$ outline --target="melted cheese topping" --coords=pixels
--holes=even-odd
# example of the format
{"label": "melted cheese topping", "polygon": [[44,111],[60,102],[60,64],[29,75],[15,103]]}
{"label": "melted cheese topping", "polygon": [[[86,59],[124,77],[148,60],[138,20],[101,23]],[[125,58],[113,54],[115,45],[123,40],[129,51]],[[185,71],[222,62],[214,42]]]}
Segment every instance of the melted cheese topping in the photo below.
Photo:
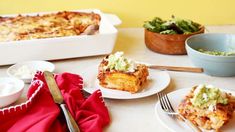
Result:
{"label": "melted cheese topping", "polygon": [[[19,15],[16,17],[0,17],[0,41],[5,41],[3,42],[9,41],[26,40],[30,39],[49,38],[58,37],[69,36],[73,36],[82,34],[86,29],[87,28],[92,25],[92,26],[99,27],[100,17],[98,14],[92,13],[70,12],[65,11],[63,12],[59,12],[55,14],[49,14],[33,16],[23,16]],[[93,30],[98,30],[98,28],[97,28]]]}

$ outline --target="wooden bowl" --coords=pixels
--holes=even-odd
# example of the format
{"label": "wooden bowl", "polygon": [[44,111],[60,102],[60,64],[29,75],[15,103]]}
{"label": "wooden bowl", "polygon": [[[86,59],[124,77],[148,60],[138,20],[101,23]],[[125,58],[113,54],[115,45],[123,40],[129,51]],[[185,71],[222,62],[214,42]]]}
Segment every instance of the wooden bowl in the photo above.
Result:
{"label": "wooden bowl", "polygon": [[190,36],[197,34],[204,33],[205,28],[202,26],[199,31],[195,32],[191,34],[179,34],[169,35],[152,32],[146,29],[145,30],[145,43],[148,48],[153,51],[156,52],[164,54],[177,55],[183,55],[187,53],[185,47],[185,40]]}

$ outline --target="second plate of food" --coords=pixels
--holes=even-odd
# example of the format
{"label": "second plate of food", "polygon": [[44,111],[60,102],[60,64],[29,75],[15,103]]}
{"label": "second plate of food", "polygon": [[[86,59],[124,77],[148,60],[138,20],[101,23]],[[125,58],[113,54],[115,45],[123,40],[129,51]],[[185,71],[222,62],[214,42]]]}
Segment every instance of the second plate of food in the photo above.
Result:
{"label": "second plate of food", "polygon": [[[176,132],[178,131],[183,132],[187,132],[192,131],[192,129],[184,123],[184,122],[170,116],[163,111],[159,102],[160,101],[158,101],[155,106],[155,114],[162,125],[166,127],[166,128],[172,132]],[[169,100],[170,100],[173,107],[175,111],[176,111],[179,106],[179,105],[181,102],[190,91],[192,89],[188,88],[182,88],[184,89],[179,89],[168,94]],[[234,132],[235,127],[234,126],[235,119],[234,117],[228,121],[220,130],[224,132]],[[233,95],[235,95],[235,92],[233,91],[223,89],[219,89],[224,92],[230,93]],[[213,130],[207,130],[200,128],[204,131],[211,132],[213,132]],[[233,116],[235,116],[235,113],[233,113]]]}
{"label": "second plate of food", "polygon": [[117,90],[105,88],[99,85],[99,80],[97,79],[98,71],[98,66],[96,65],[97,66],[92,66],[86,69],[82,74],[84,81],[84,90],[88,92],[88,93],[92,93],[98,89],[100,89],[104,98],[121,99],[133,99],[146,97],[157,93],[163,90],[168,86],[170,82],[170,78],[169,74],[165,71],[162,71],[149,69],[149,75],[147,81],[147,83],[143,86],[143,90],[139,91],[136,93],[132,93],[124,91]]}

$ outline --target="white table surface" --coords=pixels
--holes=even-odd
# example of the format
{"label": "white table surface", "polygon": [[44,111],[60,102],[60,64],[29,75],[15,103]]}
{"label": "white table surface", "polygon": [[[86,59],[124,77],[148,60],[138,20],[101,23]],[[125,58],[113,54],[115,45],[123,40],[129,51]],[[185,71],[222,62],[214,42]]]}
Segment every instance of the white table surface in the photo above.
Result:
{"label": "white table surface", "polygon": [[[157,101],[157,95],[154,95],[140,99],[126,100],[105,99],[106,104],[109,110],[111,119],[112,121],[110,125],[105,128],[105,131],[110,132],[157,132],[155,131],[164,132],[169,132],[164,126],[160,124],[159,119],[157,119],[154,113],[154,108]],[[119,33],[115,47],[113,52],[120,51],[124,51],[126,56],[135,60],[161,65],[184,66],[193,66],[189,58],[185,55],[164,55],[153,52],[146,48],[144,41],[144,33],[142,28],[122,28],[118,29]],[[200,84],[210,84],[227,89],[235,90],[235,86],[234,83],[235,77],[216,77],[210,76],[200,73],[169,72],[171,77],[171,81],[170,85],[166,88],[165,92],[169,92],[173,91],[177,89],[185,88],[189,88],[195,85]],[[56,61],[52,61],[56,67],[56,73],[69,72],[78,74],[82,72],[87,66],[98,64],[104,56],[99,56],[97,57],[90,57],[73,59]],[[235,33],[235,26],[207,26],[208,31],[212,32]],[[7,66],[2,66],[0,69],[0,77],[7,76],[6,72]],[[28,85],[26,85],[24,92],[22,96],[16,103],[22,102],[26,100],[25,96],[27,91]]]}

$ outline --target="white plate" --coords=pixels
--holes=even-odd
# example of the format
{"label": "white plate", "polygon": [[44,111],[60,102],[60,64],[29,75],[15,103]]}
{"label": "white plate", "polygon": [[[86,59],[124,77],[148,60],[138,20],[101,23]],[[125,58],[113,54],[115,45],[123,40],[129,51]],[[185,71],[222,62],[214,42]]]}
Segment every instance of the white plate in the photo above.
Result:
{"label": "white plate", "polygon": [[[40,71],[44,71],[46,70],[52,72],[54,71],[55,67],[53,63],[46,61],[27,61],[25,62],[17,63],[11,66],[7,69],[7,74],[12,77],[15,77],[22,80],[26,83],[30,83],[33,77],[33,75],[27,75],[30,74],[39,70]],[[22,75],[17,75],[16,77],[16,72],[21,72]],[[24,74],[22,73],[23,71],[24,73]]]}
{"label": "white plate", "polygon": [[[183,122],[178,120],[174,120],[171,116],[169,116],[161,109],[159,101],[158,101],[155,106],[155,114],[160,122],[168,129],[173,132],[186,132],[193,131]],[[177,110],[177,106],[178,106],[185,96],[187,94],[188,94],[191,89],[189,88],[185,88],[187,89],[180,89],[172,92],[168,94],[169,99],[171,102],[174,109]],[[221,131],[226,132],[234,132],[235,128],[234,124],[235,122],[235,117],[234,117],[226,124],[226,125],[221,128]],[[233,94],[234,96],[235,94],[235,92],[233,91],[226,90],[222,89],[222,91],[228,92]],[[232,116],[235,116],[235,113],[234,115]]]}
{"label": "white plate", "polygon": [[100,89],[102,92],[103,97],[107,98],[118,99],[132,99],[146,97],[157,93],[158,92],[162,91],[164,89],[169,85],[170,81],[170,77],[168,73],[164,71],[161,71],[149,69],[149,74],[147,83],[143,86],[146,87],[141,91],[137,93],[133,94],[129,93],[130,92],[116,90],[104,88],[103,87],[99,85],[99,82],[97,78],[98,72],[98,66],[91,66],[93,67],[89,67],[82,75],[84,79],[84,90],[90,93],[93,93],[95,90]]}

